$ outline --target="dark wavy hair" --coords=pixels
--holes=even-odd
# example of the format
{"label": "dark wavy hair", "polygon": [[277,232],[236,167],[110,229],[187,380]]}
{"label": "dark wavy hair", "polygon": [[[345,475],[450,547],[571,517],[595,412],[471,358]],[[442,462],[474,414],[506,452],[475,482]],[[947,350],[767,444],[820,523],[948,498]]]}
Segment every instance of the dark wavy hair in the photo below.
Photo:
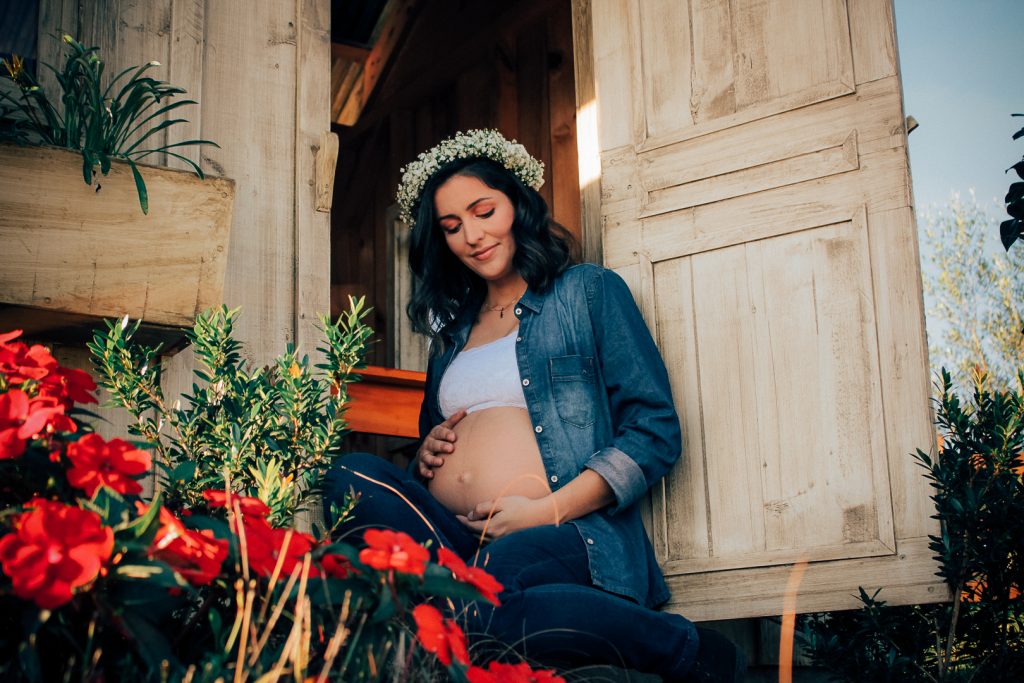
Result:
{"label": "dark wavy hair", "polygon": [[523,184],[515,175],[500,164],[487,158],[468,158],[454,161],[443,167],[427,181],[422,191],[410,240],[409,263],[413,276],[411,297],[406,309],[414,331],[431,337],[435,353],[442,350],[451,336],[453,324],[465,311],[482,306],[486,293],[486,283],[462,263],[449,249],[439,222],[433,199],[436,190],[448,179],[457,175],[473,177],[508,196],[514,208],[512,234],[516,244],[513,265],[533,291],[544,292],[563,271],[578,260],[578,244],[573,235],[552,219],[546,202],[537,191]]}

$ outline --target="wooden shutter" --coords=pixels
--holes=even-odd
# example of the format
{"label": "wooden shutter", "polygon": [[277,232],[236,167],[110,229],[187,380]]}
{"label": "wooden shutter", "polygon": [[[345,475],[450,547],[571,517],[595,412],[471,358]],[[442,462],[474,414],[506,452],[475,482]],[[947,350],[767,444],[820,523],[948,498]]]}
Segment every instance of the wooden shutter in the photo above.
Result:
{"label": "wooden shutter", "polygon": [[651,494],[648,521],[656,551],[674,594],[669,608],[697,620],[780,614],[794,562],[809,562],[798,591],[798,612],[853,607],[858,586],[885,588],[879,597],[894,603],[937,601],[945,596],[925,536],[935,532],[927,483],[909,453],[933,444],[920,277],[891,3],[884,0],[595,0],[574,5],[577,54],[594,62],[578,64],[578,74],[590,73],[595,100],[579,102],[581,119],[596,106],[603,259],[630,284],[666,360],[684,428],[684,458]]}

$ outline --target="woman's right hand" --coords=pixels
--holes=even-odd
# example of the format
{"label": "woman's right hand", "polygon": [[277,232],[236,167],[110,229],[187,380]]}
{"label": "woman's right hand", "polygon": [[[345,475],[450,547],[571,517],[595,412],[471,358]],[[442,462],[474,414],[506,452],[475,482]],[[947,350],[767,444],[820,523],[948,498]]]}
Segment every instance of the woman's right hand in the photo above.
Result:
{"label": "woman's right hand", "polygon": [[434,475],[433,469],[443,466],[445,457],[453,452],[455,448],[456,435],[454,428],[467,414],[465,409],[461,409],[441,423],[433,427],[426,437],[416,453],[418,472],[426,479],[432,479]]}

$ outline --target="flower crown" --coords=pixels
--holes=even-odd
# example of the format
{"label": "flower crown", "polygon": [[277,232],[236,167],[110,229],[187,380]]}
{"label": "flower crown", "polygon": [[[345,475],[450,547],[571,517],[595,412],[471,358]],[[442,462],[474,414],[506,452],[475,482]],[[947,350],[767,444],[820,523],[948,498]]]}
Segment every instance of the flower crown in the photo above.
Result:
{"label": "flower crown", "polygon": [[500,164],[517,176],[524,184],[536,190],[543,185],[544,164],[532,157],[523,145],[513,140],[509,141],[495,129],[476,129],[458,133],[418,156],[416,160],[401,169],[402,179],[398,187],[396,198],[399,205],[399,218],[408,225],[414,224],[413,213],[419,203],[424,186],[430,177],[445,165],[455,160],[478,157],[488,158]]}

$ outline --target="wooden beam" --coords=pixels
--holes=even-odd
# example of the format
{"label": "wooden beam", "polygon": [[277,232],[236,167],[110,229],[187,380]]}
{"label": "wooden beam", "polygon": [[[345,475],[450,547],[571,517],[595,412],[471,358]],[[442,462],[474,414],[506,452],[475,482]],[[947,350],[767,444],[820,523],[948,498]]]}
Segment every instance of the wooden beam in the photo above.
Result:
{"label": "wooden beam", "polygon": [[343,141],[358,136],[396,108],[409,106],[450,83],[476,59],[494,47],[497,38],[493,32],[481,29],[499,27],[505,35],[550,13],[553,5],[566,0],[510,0],[504,3],[430,3],[420,13],[420,20],[415,21],[387,73],[375,90],[369,109],[343,137]]}
{"label": "wooden beam", "polygon": [[389,15],[378,39],[363,61],[362,82],[360,87],[354,88],[343,106],[336,122],[343,125],[353,125],[358,119],[381,77],[417,9],[418,0],[397,0],[394,9]]}
{"label": "wooden beam", "polygon": [[371,52],[370,48],[341,43],[331,42],[331,56],[332,60],[345,60],[362,64],[365,63]]}
{"label": "wooden beam", "polygon": [[351,430],[356,432],[413,438],[418,438],[418,416],[424,393],[426,374],[419,372],[370,366],[358,371],[361,381],[348,385],[349,400],[345,417]]}

